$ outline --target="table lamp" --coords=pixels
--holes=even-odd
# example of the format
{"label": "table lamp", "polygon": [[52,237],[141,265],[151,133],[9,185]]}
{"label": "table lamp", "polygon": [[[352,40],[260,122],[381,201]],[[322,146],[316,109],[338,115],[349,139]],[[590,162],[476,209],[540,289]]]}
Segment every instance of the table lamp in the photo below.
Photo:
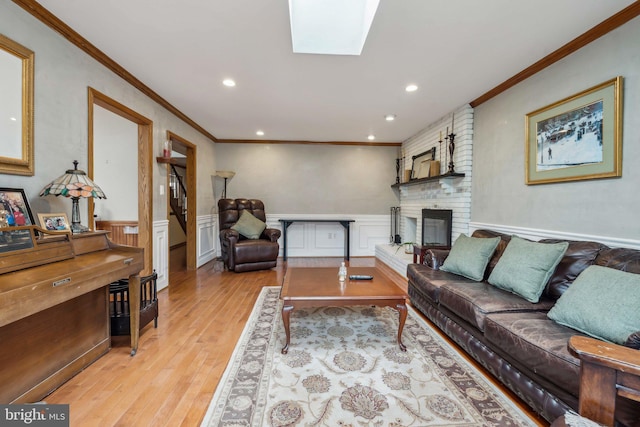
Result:
{"label": "table lamp", "polygon": [[51,182],[43,188],[39,195],[44,196],[51,195],[69,197],[72,199],[72,221],[70,229],[75,234],[90,231],[87,227],[81,225],[80,221],[79,198],[91,198],[106,199],[104,192],[88,177],[84,171],[78,169],[78,160],[73,160],[74,169],[69,169],[62,175]]}

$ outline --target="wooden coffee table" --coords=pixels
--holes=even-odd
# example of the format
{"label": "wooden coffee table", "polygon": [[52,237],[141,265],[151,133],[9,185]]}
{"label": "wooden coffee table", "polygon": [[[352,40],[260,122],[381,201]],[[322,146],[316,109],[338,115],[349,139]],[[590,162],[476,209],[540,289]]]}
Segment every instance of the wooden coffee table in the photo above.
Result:
{"label": "wooden coffee table", "polygon": [[407,315],[406,298],[407,294],[380,271],[373,267],[348,267],[348,275],[373,275],[373,280],[347,280],[341,283],[338,279],[338,268],[301,268],[289,267],[285,275],[280,296],[283,301],[282,315],[286,336],[286,343],[282,350],[283,355],[288,352],[290,341],[290,314],[296,308],[326,306],[347,306],[364,305],[387,306],[394,308],[399,312],[399,324],[397,338],[397,343],[402,351],[407,351],[401,339],[403,329]]}

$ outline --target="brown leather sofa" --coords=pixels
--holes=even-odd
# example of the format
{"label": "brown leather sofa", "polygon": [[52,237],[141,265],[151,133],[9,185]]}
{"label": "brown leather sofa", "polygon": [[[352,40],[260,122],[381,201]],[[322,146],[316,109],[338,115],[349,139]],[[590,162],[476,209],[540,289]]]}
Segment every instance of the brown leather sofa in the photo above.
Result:
{"label": "brown leather sofa", "polygon": [[[612,249],[600,243],[587,241],[569,241],[569,246],[563,258],[548,282],[539,303],[531,303],[517,295],[494,287],[486,281],[510,240],[510,236],[489,230],[476,230],[472,236],[488,238],[499,236],[501,240],[485,272],[484,281],[478,282],[439,269],[450,251],[441,249],[428,249],[423,264],[410,264],[407,269],[410,302],[465,351],[484,366],[489,372],[526,402],[533,410],[551,422],[569,410],[577,410],[580,379],[580,359],[567,348],[571,336],[586,336],[580,332],[556,323],[547,317],[547,313],[562,294],[582,271],[592,264],[640,274],[640,251],[629,249]],[[560,240],[547,239],[540,242],[556,243]],[[626,418],[638,421],[637,414]]]}
{"label": "brown leather sofa", "polygon": [[266,222],[266,216],[263,202],[256,199],[220,199],[218,203],[221,251],[225,267],[232,271],[241,272],[272,268],[276,266],[279,249],[278,240],[281,234],[281,230],[265,228],[258,239],[248,239],[232,228],[236,223],[245,209],[261,221]]}

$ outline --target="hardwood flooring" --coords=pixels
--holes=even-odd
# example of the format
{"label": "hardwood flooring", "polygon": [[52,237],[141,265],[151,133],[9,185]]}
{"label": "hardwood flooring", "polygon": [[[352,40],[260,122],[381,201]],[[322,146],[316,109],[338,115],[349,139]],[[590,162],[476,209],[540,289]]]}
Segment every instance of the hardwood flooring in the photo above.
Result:
{"label": "hardwood flooring", "polygon": [[[130,357],[129,337],[113,337],[111,350],[105,355],[44,399],[48,403],[70,404],[70,426],[199,426],[222,374],[262,287],[280,285],[286,268],[280,259],[277,267],[271,270],[241,273],[222,271],[214,261],[195,271],[185,271],[178,257],[171,256],[169,287],[159,292],[160,315],[157,329],[150,322],[141,332],[138,354]],[[382,263],[372,258],[351,258],[350,266],[376,266],[381,269],[406,291],[406,280]],[[304,267],[327,266],[338,267],[342,258],[289,258],[287,265]]]}

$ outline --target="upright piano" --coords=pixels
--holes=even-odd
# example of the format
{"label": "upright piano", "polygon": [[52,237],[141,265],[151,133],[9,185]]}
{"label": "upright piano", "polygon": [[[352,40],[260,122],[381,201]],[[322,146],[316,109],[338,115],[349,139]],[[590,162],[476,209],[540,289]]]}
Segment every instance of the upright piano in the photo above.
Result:
{"label": "upright piano", "polygon": [[131,355],[137,351],[139,332],[140,274],[144,266],[143,249],[113,244],[107,237],[108,233],[99,231],[73,235],[66,233],[50,233],[35,226],[0,228],[0,404],[37,402],[110,350],[108,284],[128,276],[131,308]]}

